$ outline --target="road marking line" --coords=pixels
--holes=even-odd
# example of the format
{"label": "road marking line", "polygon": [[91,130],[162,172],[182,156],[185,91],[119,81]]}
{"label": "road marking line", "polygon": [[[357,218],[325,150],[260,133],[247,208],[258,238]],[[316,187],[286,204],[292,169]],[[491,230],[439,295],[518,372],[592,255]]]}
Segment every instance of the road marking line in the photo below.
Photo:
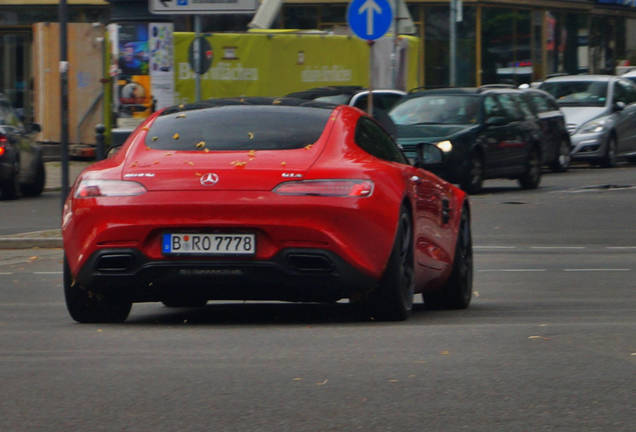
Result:
{"label": "road marking line", "polygon": [[11,275],[14,273],[10,272],[0,272],[0,275]]}
{"label": "road marking line", "polygon": [[610,271],[623,272],[627,271],[631,271],[631,269],[629,268],[582,268],[578,269],[564,269],[565,272],[595,272]]}
{"label": "road marking line", "polygon": [[495,246],[479,245],[475,245],[474,248],[479,249],[514,249],[517,247],[515,246]]}
{"label": "road marking line", "polygon": [[40,275],[58,275],[63,274],[63,272],[57,271],[44,271],[40,272],[33,272],[33,274]]}
{"label": "road marking line", "polygon": [[531,246],[530,249],[584,249],[587,247],[583,246]]}
{"label": "road marking line", "polygon": [[478,270],[478,272],[544,272],[548,270],[546,269],[481,269],[483,270]]}
{"label": "road marking line", "polygon": [[607,246],[606,249],[625,250],[636,250],[636,246]]}

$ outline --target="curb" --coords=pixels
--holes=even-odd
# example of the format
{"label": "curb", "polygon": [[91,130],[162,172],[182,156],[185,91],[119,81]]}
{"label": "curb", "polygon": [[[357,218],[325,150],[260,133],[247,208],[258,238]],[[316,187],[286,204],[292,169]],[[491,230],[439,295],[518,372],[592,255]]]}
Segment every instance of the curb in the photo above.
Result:
{"label": "curb", "polygon": [[36,237],[32,238],[0,237],[0,249],[16,249],[45,248],[49,249],[56,248],[63,248],[63,239],[59,237],[49,238],[40,238]]}

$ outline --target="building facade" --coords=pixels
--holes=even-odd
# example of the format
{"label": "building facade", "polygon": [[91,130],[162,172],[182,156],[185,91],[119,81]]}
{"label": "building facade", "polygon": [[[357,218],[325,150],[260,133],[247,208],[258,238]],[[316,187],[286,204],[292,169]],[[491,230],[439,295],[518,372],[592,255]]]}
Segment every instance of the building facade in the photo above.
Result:
{"label": "building facade", "polygon": [[[463,0],[457,24],[457,59],[456,82],[458,86],[472,86],[496,83],[520,84],[540,80],[555,73],[616,73],[616,65],[628,63],[636,66],[636,2],[632,0],[565,0],[559,1]],[[423,87],[432,88],[449,86],[449,30],[450,2],[430,0],[407,1],[408,8],[422,42],[420,80]],[[278,25],[288,28],[308,28],[329,29],[346,27],[345,18],[347,3],[334,1],[294,0],[284,4]]]}

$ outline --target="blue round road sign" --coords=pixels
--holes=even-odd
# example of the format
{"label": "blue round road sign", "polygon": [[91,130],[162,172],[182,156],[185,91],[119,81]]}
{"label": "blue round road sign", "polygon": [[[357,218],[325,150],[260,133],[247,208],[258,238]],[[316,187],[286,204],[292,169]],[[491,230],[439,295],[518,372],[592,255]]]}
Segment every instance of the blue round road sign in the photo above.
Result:
{"label": "blue round road sign", "polygon": [[391,25],[393,15],[391,7],[388,0],[353,0],[349,5],[347,12],[347,21],[352,31],[359,37],[366,40],[374,40],[383,36],[387,31]]}

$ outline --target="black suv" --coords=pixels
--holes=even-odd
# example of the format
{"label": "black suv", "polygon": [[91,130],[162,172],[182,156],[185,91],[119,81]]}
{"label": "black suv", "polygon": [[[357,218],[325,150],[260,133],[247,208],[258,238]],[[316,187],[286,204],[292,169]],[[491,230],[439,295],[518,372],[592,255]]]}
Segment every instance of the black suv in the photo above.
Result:
{"label": "black suv", "polygon": [[436,146],[444,152],[444,161],[435,172],[449,181],[458,184],[468,193],[477,193],[481,191],[484,178],[504,178],[517,179],[522,187],[528,189],[537,188],[540,182],[542,161],[541,130],[519,90],[504,88],[456,88],[422,91],[417,91],[408,95],[388,113],[398,128],[398,142],[410,158],[416,158],[417,144],[426,143]]}
{"label": "black suv", "polygon": [[35,143],[34,134],[40,131],[40,126],[34,123],[27,130],[7,98],[0,94],[0,192],[3,199],[16,199],[21,193],[28,196],[35,196],[41,194],[44,188],[45,178],[45,170],[41,148]]}

